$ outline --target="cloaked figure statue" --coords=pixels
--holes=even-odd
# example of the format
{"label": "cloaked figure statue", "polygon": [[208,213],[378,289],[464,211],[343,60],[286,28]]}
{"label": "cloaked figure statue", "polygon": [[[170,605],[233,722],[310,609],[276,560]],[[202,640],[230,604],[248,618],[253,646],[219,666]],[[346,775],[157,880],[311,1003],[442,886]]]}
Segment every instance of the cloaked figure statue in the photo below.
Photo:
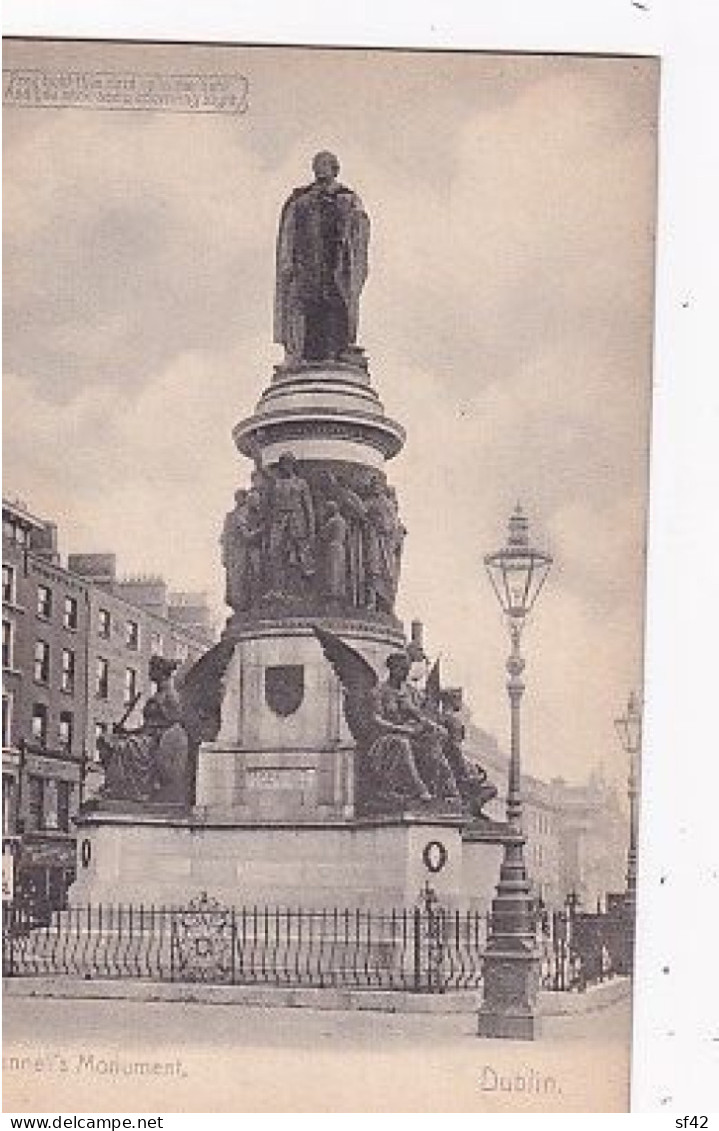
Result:
{"label": "cloaked figure statue", "polygon": [[360,294],[366,278],[370,223],[361,201],[355,192],[337,181],[340,166],[336,155],[321,151],[313,159],[314,183],[293,190],[282,209],[277,242],[274,340],[284,346],[287,364],[332,360],[355,362],[359,351],[353,351],[357,336]]}

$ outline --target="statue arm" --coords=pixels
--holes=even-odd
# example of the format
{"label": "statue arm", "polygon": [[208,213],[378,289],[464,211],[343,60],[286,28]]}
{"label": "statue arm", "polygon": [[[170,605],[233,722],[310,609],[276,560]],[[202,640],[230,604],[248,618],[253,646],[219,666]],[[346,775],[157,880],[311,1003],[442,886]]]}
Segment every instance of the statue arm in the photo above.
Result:
{"label": "statue arm", "polygon": [[369,708],[371,721],[377,731],[383,734],[394,734],[412,738],[416,732],[416,727],[404,723],[400,723],[387,718],[380,690],[375,690],[370,699]]}
{"label": "statue arm", "polygon": [[353,517],[361,520],[365,518],[367,513],[367,507],[358,494],[350,488],[340,484],[338,486],[340,503],[348,512]]}
{"label": "statue arm", "polygon": [[291,277],[294,263],[294,229],[296,192],[293,192],[283,206],[280,217],[277,244],[277,271],[278,277]]}
{"label": "statue arm", "polygon": [[413,720],[416,725],[412,729],[415,734],[417,730],[424,731],[428,730],[439,734],[446,735],[446,728],[439,722],[426,710],[417,704],[408,699],[403,701],[403,707],[407,716]]}
{"label": "statue arm", "polygon": [[377,731],[383,734],[393,734],[412,738],[416,732],[414,727],[403,724],[391,722],[385,718],[380,709],[375,709],[371,714],[371,723]]}

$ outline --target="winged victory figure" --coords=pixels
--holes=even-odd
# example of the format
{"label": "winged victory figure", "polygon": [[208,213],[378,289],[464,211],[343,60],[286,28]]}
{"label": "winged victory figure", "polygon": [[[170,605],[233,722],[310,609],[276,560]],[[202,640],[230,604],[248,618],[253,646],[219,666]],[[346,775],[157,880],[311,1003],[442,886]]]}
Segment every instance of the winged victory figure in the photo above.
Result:
{"label": "winged victory figure", "polygon": [[354,649],[333,633],[314,626],[314,631],[343,688],[345,719],[358,750],[357,789],[358,806],[366,810],[400,809],[418,803],[441,802],[461,809],[461,798],[454,778],[442,751],[444,731],[420,706],[407,682],[410,664],[405,652],[390,653],[386,661],[389,676],[381,683],[375,669]]}

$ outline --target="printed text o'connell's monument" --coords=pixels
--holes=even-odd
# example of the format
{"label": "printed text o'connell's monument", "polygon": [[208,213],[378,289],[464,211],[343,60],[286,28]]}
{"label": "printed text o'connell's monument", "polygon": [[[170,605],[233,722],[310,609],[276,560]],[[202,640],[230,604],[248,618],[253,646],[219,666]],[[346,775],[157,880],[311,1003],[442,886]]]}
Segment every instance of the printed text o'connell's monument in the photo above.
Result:
{"label": "printed text o'connell's monument", "polygon": [[459,906],[488,906],[507,827],[483,814],[495,791],[481,768],[464,756],[461,691],[410,678],[423,653],[416,634],[408,641],[395,609],[406,529],[385,466],[404,446],[404,430],[385,414],[358,339],[360,296],[367,277],[370,221],[358,194],[338,181],[339,161],[323,151],[313,159],[314,181],[292,192],[281,209],[276,254],[274,337],[286,352],[252,413],[233,429],[238,451],[252,462],[222,528],[221,549],[230,614],[220,643],[174,686],[172,670],[163,670],[158,693],[146,706],[144,727],[130,735],[121,729],[104,743],[106,789],[80,816],[78,879],[71,892],[72,903],[108,901],[188,903],[204,892],[228,904],[382,907],[414,905],[436,854],[443,866],[432,870],[434,887],[445,902]]}

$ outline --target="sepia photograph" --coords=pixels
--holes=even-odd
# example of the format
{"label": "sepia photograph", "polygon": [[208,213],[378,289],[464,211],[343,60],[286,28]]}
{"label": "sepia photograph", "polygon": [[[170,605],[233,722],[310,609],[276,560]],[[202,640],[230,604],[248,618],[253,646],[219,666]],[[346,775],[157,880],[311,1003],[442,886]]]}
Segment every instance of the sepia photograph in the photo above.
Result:
{"label": "sepia photograph", "polygon": [[656,238],[659,60],[652,56],[7,38],[3,41],[4,253],[3,390],[3,1052],[5,1109],[20,1112],[629,1112],[644,689],[643,683]]}

